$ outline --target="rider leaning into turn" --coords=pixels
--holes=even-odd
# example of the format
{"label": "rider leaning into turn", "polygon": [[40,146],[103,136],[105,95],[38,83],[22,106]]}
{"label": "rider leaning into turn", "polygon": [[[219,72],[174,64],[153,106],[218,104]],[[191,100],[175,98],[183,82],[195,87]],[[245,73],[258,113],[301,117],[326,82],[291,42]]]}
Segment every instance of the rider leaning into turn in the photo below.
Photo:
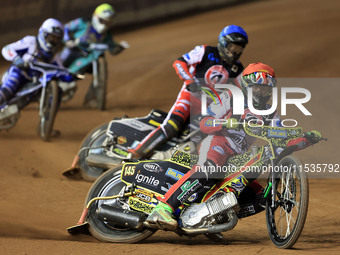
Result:
{"label": "rider leaning into turn", "polygon": [[[199,171],[202,169],[210,169],[219,166],[223,166],[229,157],[246,152],[255,139],[247,135],[238,123],[242,119],[248,121],[261,123],[264,125],[278,126],[280,122],[279,116],[275,112],[268,116],[265,115],[261,116],[253,114],[247,107],[243,115],[232,115],[232,94],[228,91],[224,91],[220,96],[222,103],[212,103],[208,110],[209,115],[201,120],[200,125],[201,130],[209,135],[202,142],[197,165],[196,165],[174,185],[169,190],[161,201],[147,218],[147,222],[162,228],[174,230],[177,226],[177,221],[172,218],[173,211],[183,204],[185,199],[196,193],[196,197],[201,197],[217,183],[220,179],[210,171]],[[251,87],[253,91],[253,105],[258,111],[271,108],[267,103],[271,96],[272,92],[272,88],[276,86],[276,81],[274,72],[272,68],[262,63],[255,63],[248,66],[243,72],[239,83],[245,96],[247,95],[247,90]],[[298,138],[289,142],[287,146],[298,145],[298,150],[309,146],[319,141],[321,134],[317,131],[311,131],[311,135],[309,139],[305,138]],[[244,188],[254,180],[248,179],[240,173],[234,178],[246,185],[238,185],[224,188],[224,192],[232,192],[237,196],[241,193]],[[215,119],[223,119],[227,120],[221,125],[212,125]],[[196,188],[188,189],[189,185]],[[255,186],[259,186],[258,182]]]}
{"label": "rider leaning into turn", "polygon": [[190,112],[194,109],[200,109],[200,99],[196,98],[193,94],[197,90],[201,80],[203,85],[207,84],[213,86],[218,83],[227,83],[229,79],[235,78],[243,71],[243,66],[239,60],[239,58],[248,42],[248,37],[243,28],[235,25],[229,25],[224,28],[219,35],[217,47],[205,45],[197,46],[192,50],[176,60],[173,65],[180,79],[184,81],[183,85],[174,104],[162,124],[135,147],[129,150],[131,157],[137,159],[143,158],[158,146],[170,139],[178,134],[185,121],[189,118]]}
{"label": "rider leaning into turn", "polygon": [[[29,63],[35,60],[48,63],[53,63],[62,66],[62,64],[57,53],[62,47],[63,30],[63,26],[60,21],[51,18],[46,20],[45,20],[39,29],[38,36],[27,36],[18,41],[5,46],[2,50],[2,54],[5,59],[12,62],[12,64],[3,78],[1,87],[0,88],[0,106],[4,105],[7,102],[15,95],[22,85],[30,81],[31,81],[34,71],[29,68]],[[71,81],[71,77],[65,77],[64,81]]]}
{"label": "rider leaning into turn", "polygon": [[[100,4],[95,10],[91,19],[85,18],[77,18],[64,25],[64,39],[66,47],[64,49],[61,55],[64,65],[67,67],[79,58],[83,57],[82,49],[86,50],[90,45],[92,43],[101,43],[109,45],[109,50],[112,55],[118,54],[124,50],[123,46],[113,40],[113,34],[110,28],[111,28],[113,23],[116,12],[110,4]],[[85,99],[84,106],[90,106],[90,99]],[[71,70],[78,72],[83,70]]]}

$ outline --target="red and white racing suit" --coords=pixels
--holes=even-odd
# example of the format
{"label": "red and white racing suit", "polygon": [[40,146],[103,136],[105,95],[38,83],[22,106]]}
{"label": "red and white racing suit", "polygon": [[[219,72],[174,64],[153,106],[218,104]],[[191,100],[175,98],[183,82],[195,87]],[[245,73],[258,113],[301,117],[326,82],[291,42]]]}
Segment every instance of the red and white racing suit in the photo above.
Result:
{"label": "red and white racing suit", "polygon": [[201,45],[202,46],[197,46],[192,50],[176,60],[173,65],[180,79],[184,81],[183,85],[174,104],[170,110],[166,118],[162,124],[139,143],[136,148],[133,148],[129,151],[137,155],[142,156],[146,155],[162,143],[175,136],[176,136],[191,113],[199,113],[200,109],[200,99],[192,95],[192,93],[187,89],[187,85],[199,80],[201,83],[213,86],[218,83],[223,84],[229,82],[238,76],[243,70],[242,64],[238,61],[234,65],[229,65],[222,60],[216,47]]}
{"label": "red and white racing suit", "polygon": [[[227,119],[232,118],[243,119],[254,124],[258,121],[264,125],[271,126],[280,126],[280,118],[276,112],[269,115],[260,116],[252,113],[247,107],[243,115],[232,116],[232,97],[230,91],[226,91],[220,94],[221,102],[213,103],[209,106],[208,111],[211,116],[203,118],[200,123],[200,129],[205,133],[209,134],[201,143],[198,163],[173,186],[169,190],[162,201],[168,204],[174,209],[178,208],[185,201],[190,197],[193,203],[192,195],[196,194],[194,199],[198,198],[202,199],[204,194],[208,191],[218,182],[224,177],[224,174],[208,171],[200,171],[206,167],[215,167],[224,165],[229,157],[246,152],[251,144],[257,139],[247,135],[243,129],[237,130],[223,129],[222,125],[215,124],[214,119]],[[260,193],[263,187],[255,180],[249,180],[238,171],[233,178],[238,180],[238,184],[243,184],[233,186],[227,189],[239,195],[244,188],[251,182],[250,187],[256,193]],[[299,144],[301,149],[311,144],[306,138],[299,138],[291,141],[288,145]]]}

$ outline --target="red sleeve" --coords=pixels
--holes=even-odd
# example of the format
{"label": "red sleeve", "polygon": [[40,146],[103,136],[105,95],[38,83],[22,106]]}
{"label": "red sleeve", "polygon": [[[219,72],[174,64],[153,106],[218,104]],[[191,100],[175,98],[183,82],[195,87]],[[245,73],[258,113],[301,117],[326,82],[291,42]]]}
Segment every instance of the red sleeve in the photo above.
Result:
{"label": "red sleeve", "polygon": [[173,66],[176,72],[180,79],[184,81],[193,79],[193,76],[190,74],[187,63],[185,61],[177,60],[173,63]]}
{"label": "red sleeve", "polygon": [[217,123],[218,122],[214,122],[215,118],[211,117],[204,117],[200,122],[200,129],[203,133],[210,134],[220,131],[222,129],[222,125]]}

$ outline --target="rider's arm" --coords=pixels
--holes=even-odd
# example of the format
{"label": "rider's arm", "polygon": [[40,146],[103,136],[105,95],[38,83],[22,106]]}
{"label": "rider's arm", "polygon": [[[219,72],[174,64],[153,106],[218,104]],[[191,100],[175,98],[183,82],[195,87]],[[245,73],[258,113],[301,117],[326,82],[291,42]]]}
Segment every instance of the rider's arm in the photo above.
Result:
{"label": "rider's arm", "polygon": [[[90,24],[88,20],[83,18],[79,18],[72,20],[64,25],[64,33],[63,42],[64,40],[66,46],[70,48],[77,47],[79,44],[81,40],[80,40],[84,35],[89,34],[91,34],[86,32],[90,29],[89,28]],[[83,38],[82,43],[84,40],[87,41],[86,38]]]}
{"label": "rider's arm", "polygon": [[2,50],[2,54],[5,59],[13,62],[13,65],[15,65],[20,68],[26,68],[28,65],[28,63],[33,61],[36,54],[37,48],[37,41],[35,37],[33,36],[27,36],[22,39],[18,41],[11,44],[5,46]]}
{"label": "rider's arm", "polygon": [[192,50],[188,53],[185,54],[176,60],[173,64],[173,66],[177,74],[181,80],[186,81],[193,81],[194,79],[194,71],[190,68],[194,69],[194,66],[202,61],[205,51],[205,47],[206,46],[202,45],[201,46],[197,46]]}
{"label": "rider's arm", "polygon": [[76,35],[77,33],[79,38],[83,33],[81,33],[81,30],[84,30],[84,33],[87,29],[86,23],[82,18],[79,18],[72,20],[64,25],[64,36],[63,40],[66,42],[67,41],[76,39]]}
{"label": "rider's arm", "polygon": [[23,58],[24,61],[31,61],[34,57],[32,56],[36,54],[37,45],[36,38],[33,36],[27,36],[22,39],[18,41],[5,46],[2,50],[2,54],[5,59],[9,61],[13,61],[15,57],[19,56]]}

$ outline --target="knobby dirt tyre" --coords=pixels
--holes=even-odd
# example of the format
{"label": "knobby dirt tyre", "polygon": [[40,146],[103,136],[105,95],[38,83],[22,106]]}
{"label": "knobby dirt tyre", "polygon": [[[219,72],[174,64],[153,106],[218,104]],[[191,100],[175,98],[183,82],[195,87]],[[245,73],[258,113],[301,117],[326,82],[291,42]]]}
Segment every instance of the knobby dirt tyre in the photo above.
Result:
{"label": "knobby dirt tyre", "polygon": [[47,85],[46,90],[42,112],[42,116],[40,116],[40,121],[38,131],[39,129],[40,136],[43,141],[48,141],[50,138],[51,134],[53,130],[54,123],[58,109],[59,99],[59,90],[57,81],[53,80]]}
{"label": "knobby dirt tyre", "polygon": [[301,171],[302,162],[296,157],[291,155],[285,157],[279,162],[277,166],[282,166],[282,175],[280,178],[276,178],[273,186],[275,195],[275,208],[272,207],[272,202],[268,200],[266,207],[266,218],[269,237],[276,247],[284,249],[291,248],[296,242],[302,233],[307,215],[309,199],[309,187],[307,174],[303,170]]}
{"label": "knobby dirt tyre", "polygon": [[89,166],[86,159],[89,154],[100,154],[105,153],[103,149],[97,147],[102,145],[104,141],[107,137],[106,134],[106,130],[109,124],[109,121],[97,127],[88,133],[88,134],[83,140],[81,144],[80,149],[89,147],[94,149],[86,149],[80,152],[79,159],[78,163],[81,175],[84,180],[92,182],[96,180],[99,176],[108,169],[104,169],[97,167]]}

